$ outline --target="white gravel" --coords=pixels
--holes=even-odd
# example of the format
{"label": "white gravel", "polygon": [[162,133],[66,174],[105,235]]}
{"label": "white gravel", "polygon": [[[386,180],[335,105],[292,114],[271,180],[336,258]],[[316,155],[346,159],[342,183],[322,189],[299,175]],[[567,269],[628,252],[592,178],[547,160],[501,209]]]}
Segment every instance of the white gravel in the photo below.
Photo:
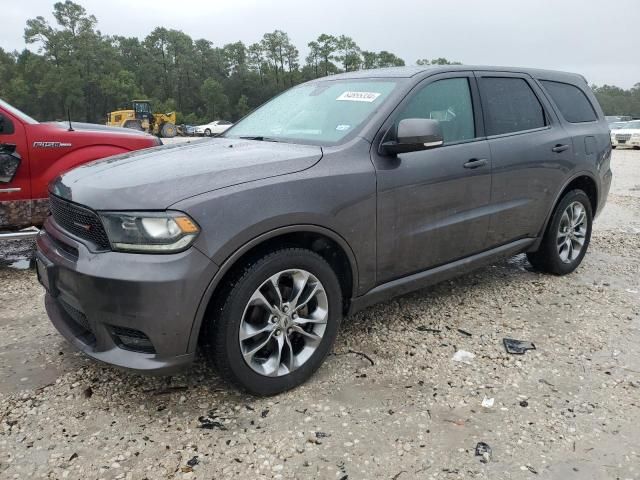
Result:
{"label": "white gravel", "polygon": [[[76,353],[49,324],[42,305],[42,292],[31,271],[0,267],[0,478],[140,479],[283,478],[310,479],[448,479],[459,478],[514,479],[640,479],[640,155],[640,151],[615,151],[613,164],[615,179],[608,205],[596,223],[590,250],[582,266],[571,276],[555,277],[533,273],[522,255],[449,282],[371,308],[345,321],[333,354],[310,382],[291,392],[267,400],[244,396],[223,384],[208,367],[200,366],[173,378],[142,377],[100,365]],[[503,337],[532,341],[537,348],[518,357],[504,352]],[[483,441],[491,447],[491,455],[475,456],[476,443]],[[452,361],[456,351],[469,351],[468,363]]]}

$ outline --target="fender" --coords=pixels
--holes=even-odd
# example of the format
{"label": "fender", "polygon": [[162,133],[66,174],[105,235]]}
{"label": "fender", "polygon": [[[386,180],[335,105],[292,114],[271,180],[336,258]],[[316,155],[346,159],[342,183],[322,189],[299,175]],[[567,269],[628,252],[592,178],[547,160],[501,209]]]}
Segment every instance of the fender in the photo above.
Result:
{"label": "fender", "polygon": [[88,162],[131,151],[131,150],[120,146],[99,144],[79,148],[72,151],[56,160],[41,173],[38,178],[32,178],[33,194],[33,198],[43,198],[47,196],[47,182],[43,179],[53,179],[65,172],[77,166]]}
{"label": "fender", "polygon": [[[586,176],[593,180],[596,187],[596,192],[597,198],[600,198],[600,184],[591,172],[585,170],[574,173],[561,187],[556,194],[552,205],[545,218],[545,220],[536,240],[527,251],[533,252],[538,250],[539,247],[545,232],[553,214],[554,210],[560,199],[562,194],[569,184],[579,177]],[[596,212],[594,211],[594,217]]]}
{"label": "fender", "polygon": [[301,224],[277,228],[264,233],[252,239],[239,248],[223,262],[206,289],[199,303],[191,330],[188,346],[188,352],[195,351],[201,327],[207,307],[220,281],[224,276],[233,266],[239,258],[254,247],[267,240],[283,234],[306,232],[322,234],[334,240],[343,250],[346,254],[352,270],[352,291],[356,293],[358,282],[358,268],[355,256],[351,248],[343,237],[338,234],[334,231],[327,228],[316,225],[306,224]]}

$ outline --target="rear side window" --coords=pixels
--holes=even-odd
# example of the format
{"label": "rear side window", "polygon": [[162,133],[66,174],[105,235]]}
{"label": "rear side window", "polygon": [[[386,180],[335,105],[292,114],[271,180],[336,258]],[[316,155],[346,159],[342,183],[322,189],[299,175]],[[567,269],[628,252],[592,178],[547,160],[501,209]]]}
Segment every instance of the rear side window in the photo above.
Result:
{"label": "rear side window", "polygon": [[592,105],[582,90],[575,86],[569,84],[551,81],[541,81],[541,83],[549,94],[566,120],[571,123],[579,123],[597,121],[597,116]]}
{"label": "rear side window", "polygon": [[486,134],[490,136],[541,128],[547,125],[546,118],[543,108],[530,86],[524,79],[508,77],[482,77],[479,82],[484,111],[486,127]]}

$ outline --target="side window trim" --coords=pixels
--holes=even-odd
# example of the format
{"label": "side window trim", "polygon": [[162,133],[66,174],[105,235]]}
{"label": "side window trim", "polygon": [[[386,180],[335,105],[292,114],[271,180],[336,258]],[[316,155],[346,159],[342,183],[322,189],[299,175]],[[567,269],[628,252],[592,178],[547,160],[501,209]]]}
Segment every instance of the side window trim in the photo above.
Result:
{"label": "side window trim", "polygon": [[543,90],[539,87],[532,77],[524,73],[520,73],[493,71],[486,71],[473,71],[476,82],[476,87],[478,91],[482,112],[483,126],[487,123],[485,103],[482,97],[478,83],[480,79],[484,77],[495,78],[518,78],[524,80],[531,89],[534,95],[542,107],[547,124],[543,127],[485,136],[486,139],[493,139],[538,132],[551,129],[553,125],[558,123],[558,119],[552,106],[546,97]]}
{"label": "side window trim", "polygon": [[387,136],[390,130],[394,125],[399,115],[413,98],[424,88],[431,84],[441,80],[461,78],[465,78],[468,82],[472,105],[474,122],[475,137],[470,139],[447,143],[438,148],[446,148],[451,146],[486,140],[479,92],[473,71],[456,71],[454,72],[445,72],[429,76],[417,82],[398,103],[381,126],[376,136],[376,143],[381,144]]}

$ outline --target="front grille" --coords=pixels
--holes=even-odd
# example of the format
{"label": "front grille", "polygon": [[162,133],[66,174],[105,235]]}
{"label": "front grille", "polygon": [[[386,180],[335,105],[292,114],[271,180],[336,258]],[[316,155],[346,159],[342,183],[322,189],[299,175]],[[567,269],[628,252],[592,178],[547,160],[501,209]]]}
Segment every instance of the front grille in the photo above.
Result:
{"label": "front grille", "polygon": [[94,212],[87,208],[68,201],[54,195],[50,195],[50,211],[55,221],[60,227],[81,239],[89,241],[100,250],[109,250],[110,246],[108,238],[99,216]]}
{"label": "front grille", "polygon": [[631,136],[631,134],[616,134],[616,136],[615,136],[617,141],[626,141],[630,140]]}

